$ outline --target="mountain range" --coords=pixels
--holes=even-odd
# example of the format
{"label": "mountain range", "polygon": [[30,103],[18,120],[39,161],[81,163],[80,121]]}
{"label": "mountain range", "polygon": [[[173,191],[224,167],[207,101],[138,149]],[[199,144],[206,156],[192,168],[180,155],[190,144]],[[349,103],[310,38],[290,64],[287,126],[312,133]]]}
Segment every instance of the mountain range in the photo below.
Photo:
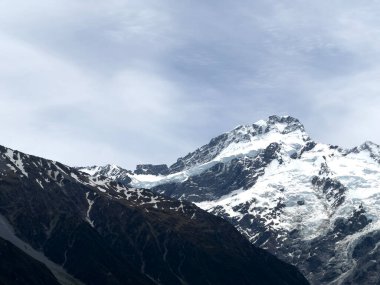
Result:
{"label": "mountain range", "polygon": [[348,149],[314,141],[307,133],[299,120],[289,116],[273,116],[250,125],[242,125],[213,139],[207,144],[180,158],[172,165],[138,165],[133,172],[114,165],[84,167],[76,168],[82,173],[86,173],[94,178],[105,177],[127,187],[149,189],[155,194],[193,203],[202,209],[229,222],[255,246],[268,251],[280,259],[297,267],[306,277],[311,284],[380,284],[380,223],[379,219],[380,207],[380,146],[368,141],[359,146]]}
{"label": "mountain range", "polygon": [[[148,165],[137,168],[136,174],[113,167],[102,167],[106,175],[100,175],[97,168],[86,168],[87,173],[54,161],[26,154],[0,146],[0,285],[75,285],[86,284],[90,285],[189,284],[289,284],[309,284],[297,268],[280,260],[265,250],[255,246],[226,220],[202,209],[189,201],[169,197],[136,185],[135,175],[147,175]],[[167,168],[160,166],[151,166],[149,171],[163,175]]]}

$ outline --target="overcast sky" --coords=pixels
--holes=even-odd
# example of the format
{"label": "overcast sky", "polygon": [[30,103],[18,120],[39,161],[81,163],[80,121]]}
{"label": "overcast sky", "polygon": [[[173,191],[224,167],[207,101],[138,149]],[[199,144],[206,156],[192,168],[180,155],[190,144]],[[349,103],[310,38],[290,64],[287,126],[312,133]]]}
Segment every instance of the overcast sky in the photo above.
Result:
{"label": "overcast sky", "polygon": [[380,143],[380,1],[371,0],[363,1],[339,0],[322,1],[286,0],[227,1],[221,0],[200,1],[180,0],[34,0],[0,0],[0,116],[1,134],[0,144],[29,153],[61,161],[70,165],[88,165],[114,163],[132,169],[139,163],[172,163],[179,157],[208,142],[211,138],[240,124],[249,124],[273,114],[295,116],[303,122],[310,136],[318,141],[350,147],[368,140]]}

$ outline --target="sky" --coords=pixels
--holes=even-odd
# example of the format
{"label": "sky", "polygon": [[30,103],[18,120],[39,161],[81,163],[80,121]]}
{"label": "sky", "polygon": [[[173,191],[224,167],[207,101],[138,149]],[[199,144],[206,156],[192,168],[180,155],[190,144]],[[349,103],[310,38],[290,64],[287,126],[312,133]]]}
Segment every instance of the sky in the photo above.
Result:
{"label": "sky", "polygon": [[1,0],[0,5],[0,107],[1,145],[75,166],[117,164],[130,169],[141,163],[174,163],[178,157],[183,156],[206,143],[212,138],[241,124],[251,124],[272,115],[290,115],[301,120],[310,136],[317,141],[348,147],[356,146],[367,140],[380,144],[380,1],[332,0],[328,1],[288,0],[281,1],[267,0],[212,0],[208,1],[172,0],[34,0]]}

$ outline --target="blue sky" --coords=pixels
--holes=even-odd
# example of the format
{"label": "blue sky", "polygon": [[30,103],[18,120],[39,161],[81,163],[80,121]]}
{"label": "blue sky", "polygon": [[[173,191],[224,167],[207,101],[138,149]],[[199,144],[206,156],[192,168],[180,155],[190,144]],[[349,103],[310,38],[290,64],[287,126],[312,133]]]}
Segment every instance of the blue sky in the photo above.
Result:
{"label": "blue sky", "polygon": [[34,154],[76,165],[115,163],[130,168],[139,163],[173,163],[177,158],[208,142],[211,138],[240,124],[249,124],[273,114],[296,116],[302,121],[311,137],[318,141],[350,147],[368,140],[380,143],[379,121],[380,113],[380,2],[340,0],[322,1],[276,1],[266,0],[248,1],[128,0],[124,1],[72,0],[38,0],[31,2],[16,0],[2,0],[0,4],[0,117],[2,133],[0,144]]}

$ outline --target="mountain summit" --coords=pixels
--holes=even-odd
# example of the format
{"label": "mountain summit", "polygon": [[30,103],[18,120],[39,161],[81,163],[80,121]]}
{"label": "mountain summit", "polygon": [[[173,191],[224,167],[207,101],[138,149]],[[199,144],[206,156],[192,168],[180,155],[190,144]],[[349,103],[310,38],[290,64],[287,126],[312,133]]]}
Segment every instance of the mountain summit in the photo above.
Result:
{"label": "mountain summit", "polygon": [[217,159],[229,158],[235,155],[246,154],[255,149],[249,148],[252,146],[257,147],[259,142],[265,143],[265,140],[279,140],[279,135],[289,134],[292,133],[302,139],[307,140],[308,136],[304,132],[304,128],[298,119],[288,116],[281,117],[277,116],[271,116],[267,121],[261,120],[251,125],[242,125],[237,127],[231,131],[223,134],[213,139],[207,144],[193,152],[177,160],[177,162],[170,167],[170,172],[174,173],[201,164]]}
{"label": "mountain summit", "polygon": [[254,244],[271,252],[282,259],[297,266],[313,284],[378,284],[380,280],[379,270],[380,258],[380,222],[379,218],[380,206],[380,147],[372,142],[366,142],[360,146],[351,149],[315,142],[305,131],[304,127],[297,119],[290,117],[271,116],[266,120],[262,120],[250,125],[240,126],[213,139],[207,144],[179,159],[169,169],[169,174],[128,174],[128,181],[120,177],[119,181],[135,187],[149,188],[156,193],[194,202],[200,207],[229,221]]}

